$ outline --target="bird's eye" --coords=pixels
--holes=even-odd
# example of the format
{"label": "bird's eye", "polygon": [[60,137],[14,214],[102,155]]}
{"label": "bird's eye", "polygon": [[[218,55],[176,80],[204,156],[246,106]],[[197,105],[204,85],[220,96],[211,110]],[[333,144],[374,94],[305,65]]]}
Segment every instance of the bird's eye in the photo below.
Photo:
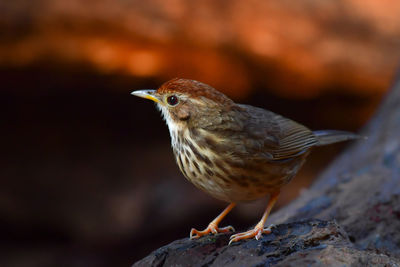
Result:
{"label": "bird's eye", "polygon": [[167,103],[172,106],[173,106],[177,105],[179,101],[177,96],[173,95],[172,95],[168,97],[167,98]]}

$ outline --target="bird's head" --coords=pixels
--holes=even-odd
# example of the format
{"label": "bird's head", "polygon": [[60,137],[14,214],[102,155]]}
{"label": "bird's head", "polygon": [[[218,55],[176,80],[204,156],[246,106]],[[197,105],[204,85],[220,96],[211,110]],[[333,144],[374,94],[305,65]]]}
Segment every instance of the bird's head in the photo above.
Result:
{"label": "bird's head", "polygon": [[151,100],[155,102],[162,113],[170,129],[173,127],[186,127],[190,126],[201,127],[202,123],[206,123],[230,108],[234,104],[233,101],[226,96],[210,86],[200,82],[193,80],[175,78],[165,83],[158,90],[140,90],[130,93],[133,95]]}

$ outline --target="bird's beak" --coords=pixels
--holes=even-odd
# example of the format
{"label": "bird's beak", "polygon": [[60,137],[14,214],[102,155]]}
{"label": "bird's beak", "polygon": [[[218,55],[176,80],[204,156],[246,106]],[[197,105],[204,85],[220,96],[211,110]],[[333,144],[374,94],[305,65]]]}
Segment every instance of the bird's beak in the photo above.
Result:
{"label": "bird's beak", "polygon": [[157,103],[160,103],[160,101],[155,94],[156,90],[136,90],[138,91],[133,91],[131,94],[135,96],[141,97],[142,98],[149,99]]}

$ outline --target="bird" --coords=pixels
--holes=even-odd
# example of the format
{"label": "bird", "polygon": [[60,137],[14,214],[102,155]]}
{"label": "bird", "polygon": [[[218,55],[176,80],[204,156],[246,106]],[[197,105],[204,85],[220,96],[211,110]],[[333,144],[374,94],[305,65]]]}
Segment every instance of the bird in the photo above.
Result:
{"label": "bird", "polygon": [[233,226],[219,227],[220,221],[239,203],[252,201],[269,196],[267,206],[260,220],[253,229],[231,235],[229,244],[242,240],[254,238],[259,239],[265,234],[271,233],[272,226],[265,227],[267,219],[280,193],[282,187],[292,180],[304,163],[312,148],[349,140],[358,139],[359,135],[347,131],[331,130],[313,131],[299,123],[285,117],[262,108],[236,103],[224,94],[207,84],[194,80],[179,78],[175,78],[164,83],[156,90],[142,90],[132,91],[132,95],[154,101],[166,122],[170,133],[172,150],[177,164],[184,177],[200,189],[215,198],[230,203],[204,230],[190,229],[190,239],[196,239],[209,234],[235,232]]}

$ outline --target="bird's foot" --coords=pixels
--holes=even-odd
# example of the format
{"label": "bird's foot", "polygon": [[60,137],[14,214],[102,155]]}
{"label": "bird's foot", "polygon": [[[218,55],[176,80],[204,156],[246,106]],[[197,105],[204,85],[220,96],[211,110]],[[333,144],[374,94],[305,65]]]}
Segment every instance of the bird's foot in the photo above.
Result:
{"label": "bird's foot", "polygon": [[271,225],[265,229],[263,225],[256,225],[254,229],[244,232],[232,235],[230,238],[230,240],[229,245],[230,245],[234,242],[236,242],[245,239],[253,238],[253,237],[257,240],[259,240],[264,232],[264,234],[270,234],[275,226],[276,225]]}
{"label": "bird's foot", "polygon": [[233,232],[236,230],[231,226],[230,226],[219,228],[217,224],[211,223],[210,223],[207,228],[201,231],[192,228],[190,232],[190,239],[197,239],[205,235],[207,235],[210,233],[216,234],[219,233],[226,233],[231,231]]}

